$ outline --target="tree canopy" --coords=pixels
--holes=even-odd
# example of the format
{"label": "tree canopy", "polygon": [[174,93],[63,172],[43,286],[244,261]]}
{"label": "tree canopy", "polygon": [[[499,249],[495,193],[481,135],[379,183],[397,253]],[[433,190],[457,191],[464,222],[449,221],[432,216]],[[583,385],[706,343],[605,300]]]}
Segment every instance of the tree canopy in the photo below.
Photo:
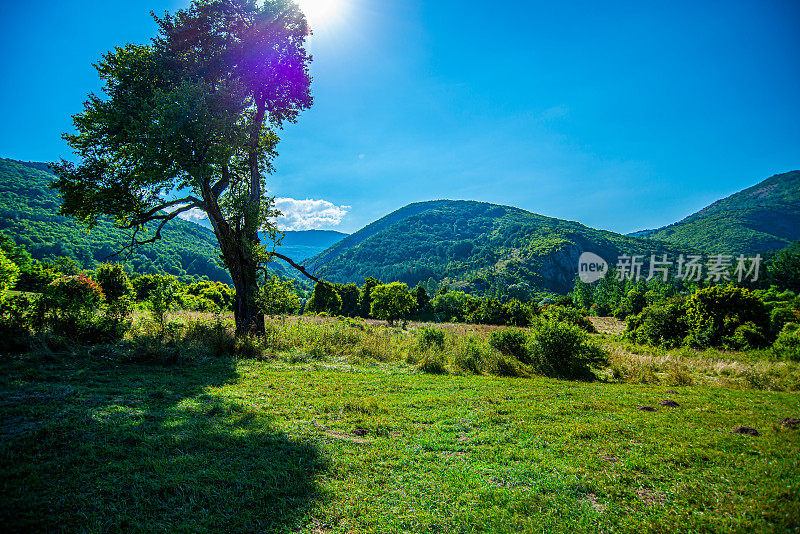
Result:
{"label": "tree canopy", "polygon": [[[106,53],[95,67],[104,84],[105,98],[90,93],[83,112],[72,117],[76,132],[63,135],[80,160],[77,164],[64,160],[54,165],[57,180],[54,185],[63,197],[62,213],[76,217],[93,226],[103,214],[112,217],[118,225],[131,230],[130,247],[158,240],[165,225],[181,214],[197,208],[207,214],[220,245],[223,261],[230,273],[237,291],[235,311],[238,331],[263,331],[263,316],[257,312],[257,275],[272,255],[260,242],[257,232],[264,231],[275,240],[277,232],[273,217],[277,215],[264,178],[271,172],[279,138],[276,131],[311,106],[309,58],[304,45],[310,29],[300,9],[290,0],[194,0],[188,9],[156,18],[159,34],[147,45],[129,44]],[[158,222],[153,234],[146,233],[146,224]]]}

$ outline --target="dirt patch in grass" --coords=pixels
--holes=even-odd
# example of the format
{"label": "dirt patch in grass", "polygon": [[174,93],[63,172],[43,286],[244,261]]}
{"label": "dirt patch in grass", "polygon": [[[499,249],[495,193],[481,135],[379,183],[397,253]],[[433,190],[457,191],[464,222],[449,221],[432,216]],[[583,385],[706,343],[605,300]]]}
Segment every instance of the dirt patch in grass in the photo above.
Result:
{"label": "dirt patch in grass", "polygon": [[600,334],[621,335],[626,331],[627,323],[612,317],[589,317],[589,319],[595,328]]}

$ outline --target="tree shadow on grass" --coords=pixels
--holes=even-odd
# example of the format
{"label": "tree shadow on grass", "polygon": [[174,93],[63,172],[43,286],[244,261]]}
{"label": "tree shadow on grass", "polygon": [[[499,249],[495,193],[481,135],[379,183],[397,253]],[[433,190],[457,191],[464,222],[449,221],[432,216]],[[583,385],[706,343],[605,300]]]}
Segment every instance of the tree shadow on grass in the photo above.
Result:
{"label": "tree shadow on grass", "polygon": [[[0,365],[0,414],[4,420],[18,423],[0,427],[0,467],[3,497],[0,518],[5,531],[61,531],[280,532],[296,530],[303,525],[320,493],[317,481],[327,467],[314,444],[296,439],[274,429],[268,407],[253,404],[251,399],[234,400],[214,389],[239,381],[233,362],[217,360],[198,365],[171,368],[133,365],[114,368],[84,361],[59,361],[48,366]],[[66,391],[70,394],[48,397],[48,391]]]}

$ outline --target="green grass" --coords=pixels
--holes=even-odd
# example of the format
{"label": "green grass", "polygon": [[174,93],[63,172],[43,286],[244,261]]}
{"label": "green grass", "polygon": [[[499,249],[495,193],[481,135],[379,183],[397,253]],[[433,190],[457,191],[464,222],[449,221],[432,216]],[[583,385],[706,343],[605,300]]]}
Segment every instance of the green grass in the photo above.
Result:
{"label": "green grass", "polygon": [[[412,342],[402,331],[377,333],[370,353],[396,346],[394,358],[365,359],[355,337],[318,325],[284,327],[318,329],[316,340],[285,340],[284,352],[256,360],[200,357],[176,366],[121,364],[79,352],[70,356],[45,353],[0,361],[0,469],[3,495],[0,519],[5,531],[336,532],[782,532],[800,529],[800,431],[780,428],[778,419],[800,416],[798,393],[699,385],[681,387],[653,384],[563,382],[558,380],[422,374],[402,359]],[[758,428],[759,438],[731,434],[738,425]],[[336,347],[340,350],[309,356],[305,347]],[[656,404],[667,397],[678,401],[680,408],[662,408]],[[657,406],[656,413],[636,410],[640,405]]]}

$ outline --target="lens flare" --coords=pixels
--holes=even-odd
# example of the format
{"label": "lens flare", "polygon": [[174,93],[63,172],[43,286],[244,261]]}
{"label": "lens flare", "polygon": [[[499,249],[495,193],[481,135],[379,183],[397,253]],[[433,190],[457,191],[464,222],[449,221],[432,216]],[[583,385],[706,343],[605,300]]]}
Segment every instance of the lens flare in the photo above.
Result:
{"label": "lens flare", "polygon": [[324,25],[330,21],[333,16],[337,14],[341,6],[341,0],[295,0],[306,16],[312,28],[316,29]]}

